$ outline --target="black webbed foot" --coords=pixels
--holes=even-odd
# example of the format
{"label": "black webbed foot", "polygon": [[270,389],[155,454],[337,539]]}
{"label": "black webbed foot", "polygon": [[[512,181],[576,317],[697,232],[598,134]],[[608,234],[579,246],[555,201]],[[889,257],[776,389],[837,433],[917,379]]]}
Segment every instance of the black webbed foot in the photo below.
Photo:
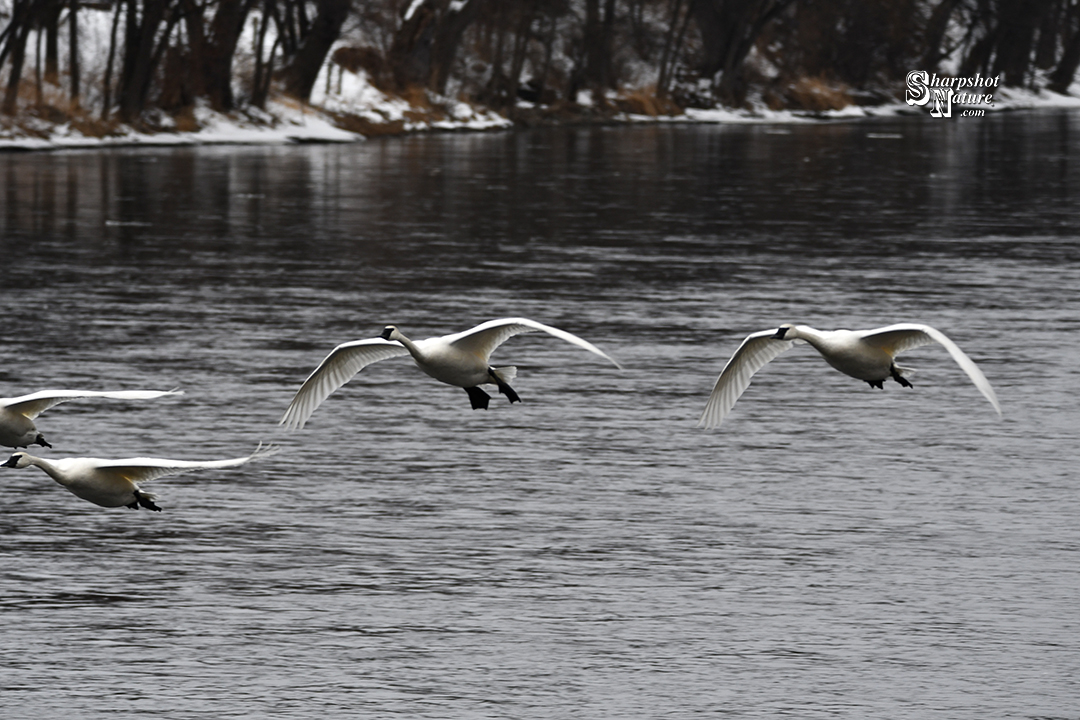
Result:
{"label": "black webbed foot", "polygon": [[883,389],[883,380],[878,380],[876,381],[867,381],[871,388]]}
{"label": "black webbed foot", "polygon": [[521,402],[521,400],[517,393],[505,382],[499,377],[493,368],[489,368],[488,372],[489,376],[497,385],[499,392],[507,396],[510,403]]}
{"label": "black webbed foot", "polygon": [[503,383],[499,383],[499,392],[506,395],[510,403],[521,402],[521,400],[517,393],[507,384]]}
{"label": "black webbed foot", "polygon": [[891,374],[893,379],[904,387],[908,388],[912,388],[913,384],[901,375],[898,371],[894,365],[891,369]]}
{"label": "black webbed foot", "polygon": [[490,401],[490,395],[478,387],[465,388],[465,389],[471,401],[472,409],[487,409]]}
{"label": "black webbed foot", "polygon": [[137,491],[135,494],[137,506],[136,504],[129,505],[128,507],[136,507],[140,506],[153,511],[161,512],[163,510],[158,506],[147,496]]}

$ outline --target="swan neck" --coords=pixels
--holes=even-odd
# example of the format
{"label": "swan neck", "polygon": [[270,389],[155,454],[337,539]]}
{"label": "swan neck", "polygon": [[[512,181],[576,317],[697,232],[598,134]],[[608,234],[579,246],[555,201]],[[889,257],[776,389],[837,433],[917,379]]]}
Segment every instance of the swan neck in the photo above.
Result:
{"label": "swan neck", "polygon": [[26,455],[30,465],[38,467],[59,483],[66,486],[68,484],[59,470],[54,464],[45,459],[30,455]]}
{"label": "swan neck", "polygon": [[789,339],[795,339],[802,340],[810,344],[816,348],[820,348],[824,340],[824,333],[812,327],[803,325],[792,327],[792,332]]}
{"label": "swan neck", "polygon": [[398,331],[395,335],[394,339],[401,343],[410,353],[414,358],[418,358],[421,356],[421,352],[418,346],[411,340]]}

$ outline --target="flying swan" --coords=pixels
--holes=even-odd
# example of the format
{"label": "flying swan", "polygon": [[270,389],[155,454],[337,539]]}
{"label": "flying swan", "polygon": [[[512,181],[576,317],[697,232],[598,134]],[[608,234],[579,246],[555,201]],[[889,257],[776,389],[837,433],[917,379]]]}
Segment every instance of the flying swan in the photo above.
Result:
{"label": "flying swan", "polygon": [[156,511],[162,511],[154,502],[156,496],[141,489],[138,484],[166,476],[199,470],[233,468],[278,453],[278,448],[264,447],[260,444],[251,455],[239,458],[214,461],[188,461],[141,457],[118,459],[107,459],[80,457],[48,460],[33,456],[25,452],[16,452],[0,467],[25,468],[33,465],[39,467],[57,482],[78,497],[103,507],[126,507],[134,509],[141,507]]}
{"label": "flying swan", "polygon": [[884,381],[890,377],[905,387],[913,387],[904,375],[913,370],[896,366],[894,357],[904,351],[936,342],[944,347],[1001,416],[1001,409],[993,388],[974,362],[946,335],[930,326],[910,323],[901,323],[871,330],[855,331],[844,330],[822,331],[803,325],[782,324],[777,330],[762,331],[748,335],[719,375],[700,420],[699,427],[712,428],[719,426],[750,383],[754,374],[770,361],[797,343],[804,342],[811,344],[832,367],[850,376],[867,382],[871,387],[882,389]]}
{"label": "flying swan", "polygon": [[423,372],[444,383],[463,388],[469,396],[473,409],[487,409],[491,397],[478,386],[493,383],[513,403],[521,400],[508,383],[516,376],[516,367],[493,368],[489,363],[490,354],[509,338],[520,333],[542,331],[599,355],[621,369],[618,362],[590,343],[568,332],[526,318],[505,318],[486,322],[464,332],[416,341],[410,340],[394,326],[387,326],[379,337],[349,342],[337,346],[310,375],[294,397],[279,423],[290,429],[300,429],[324,400],[369,364],[393,357],[410,354]]}
{"label": "flying swan", "polygon": [[27,447],[34,444],[46,447],[52,447],[37,430],[33,421],[38,415],[58,404],[72,400],[87,398],[134,399],[152,399],[170,395],[181,395],[183,391],[118,391],[106,392],[63,390],[46,390],[18,397],[0,399],[0,445],[14,448]]}

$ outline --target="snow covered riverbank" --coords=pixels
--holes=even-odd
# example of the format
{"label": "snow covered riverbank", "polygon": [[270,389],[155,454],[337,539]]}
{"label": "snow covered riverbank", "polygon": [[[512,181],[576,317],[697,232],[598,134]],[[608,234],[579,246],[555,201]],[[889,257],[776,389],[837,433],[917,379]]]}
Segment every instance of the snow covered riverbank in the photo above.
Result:
{"label": "snow covered riverbank", "polygon": [[[82,133],[73,123],[51,123],[33,116],[0,127],[0,151],[53,150],[131,146],[322,143],[359,142],[370,136],[431,131],[473,131],[506,130],[516,124],[496,112],[445,99],[418,106],[378,91],[360,75],[346,72],[334,76],[335,91],[326,93],[327,82],[320,82],[310,105],[284,100],[270,101],[265,109],[250,108],[224,115],[199,106],[188,124],[196,129],[182,129],[172,117],[156,118],[156,131],[144,132],[120,125],[100,137]],[[926,108],[915,108],[899,103],[869,107],[852,105],[843,109],[817,113],[768,109],[762,105],[748,109],[689,109],[678,115],[651,116],[622,113],[601,117],[607,123],[781,123],[837,121],[927,113]],[[1001,87],[990,112],[1045,108],[1080,109],[1080,82],[1072,86],[1070,95]],[[581,115],[569,114],[565,122],[582,122]],[[954,121],[978,121],[978,118],[958,118]],[[536,109],[523,104],[523,114]]]}

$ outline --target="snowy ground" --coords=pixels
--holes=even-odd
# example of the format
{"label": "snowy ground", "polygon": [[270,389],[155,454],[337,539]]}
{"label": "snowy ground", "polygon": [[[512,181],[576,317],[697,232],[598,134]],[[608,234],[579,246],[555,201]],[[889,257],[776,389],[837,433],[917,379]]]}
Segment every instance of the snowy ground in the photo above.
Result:
{"label": "snowy ground", "polygon": [[[415,108],[401,99],[385,95],[366,81],[365,75],[335,70],[328,81],[325,76],[318,82],[310,105],[278,100],[267,104],[266,111],[252,108],[226,116],[200,106],[194,114],[199,129],[194,132],[165,131],[147,134],[121,127],[118,133],[107,137],[88,137],[76,131],[70,124],[49,126],[43,123],[31,128],[0,129],[0,150],[38,150],[139,145],[282,144],[302,142],[356,142],[365,139],[362,134],[341,128],[334,118],[346,116],[359,119],[365,124],[397,132],[506,129],[513,124],[495,112],[447,99],[434,99],[434,107]],[[687,110],[684,115],[661,117],[625,115],[615,119],[630,123],[657,122],[718,123],[786,123],[844,120],[927,112],[926,108],[915,108],[900,103],[875,107],[850,106],[842,110],[813,114],[769,110],[763,106],[748,111],[722,108]],[[991,112],[1047,107],[1080,109],[1080,82],[1072,86],[1070,95],[1003,88],[997,90]]]}

